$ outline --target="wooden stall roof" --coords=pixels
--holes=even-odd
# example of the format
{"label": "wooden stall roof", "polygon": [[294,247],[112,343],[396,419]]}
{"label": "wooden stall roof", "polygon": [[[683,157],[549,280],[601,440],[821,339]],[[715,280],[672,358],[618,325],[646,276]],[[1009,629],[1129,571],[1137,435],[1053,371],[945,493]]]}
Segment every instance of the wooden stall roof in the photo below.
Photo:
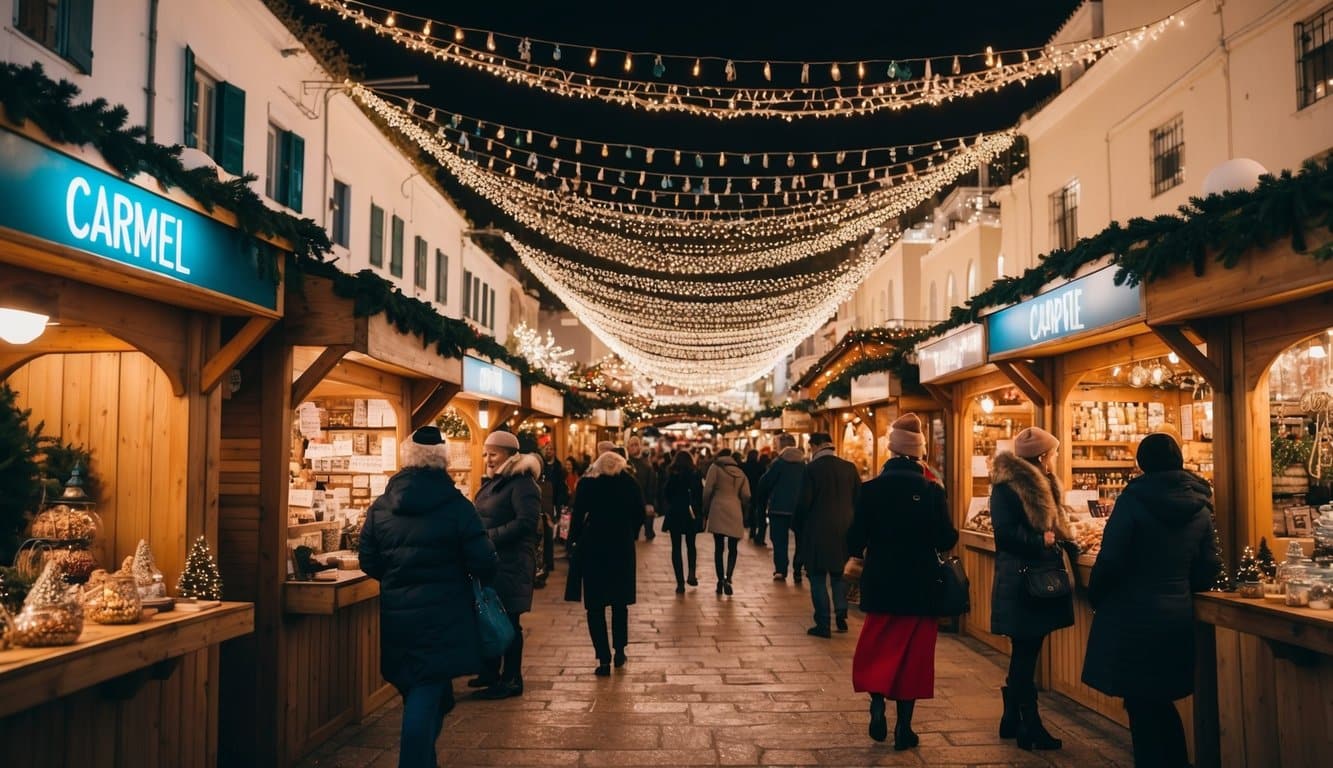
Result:
{"label": "wooden stall roof", "polygon": [[99,625],[86,620],[79,642],[75,645],[50,648],[23,648],[0,652],[0,718],[35,707],[52,700],[173,658],[251,633],[254,627],[254,606],[250,603],[227,602],[216,608],[200,612],[174,611],[156,614],[146,621],[131,625]]}
{"label": "wooden stall roof", "polygon": [[[1214,260],[1215,254],[1210,252],[1205,261],[1202,275],[1196,275],[1191,267],[1181,267],[1144,286],[1147,320],[1154,325],[1177,323],[1192,319],[1228,315],[1279,305],[1307,297],[1333,291],[1333,264],[1316,262],[1310,254],[1293,252],[1289,239],[1284,239],[1265,248],[1247,251],[1233,268],[1226,268]],[[1313,250],[1329,242],[1333,235],[1324,230],[1315,228],[1307,231],[1307,248]],[[1207,280],[1207,290],[1200,289],[1203,280]]]}

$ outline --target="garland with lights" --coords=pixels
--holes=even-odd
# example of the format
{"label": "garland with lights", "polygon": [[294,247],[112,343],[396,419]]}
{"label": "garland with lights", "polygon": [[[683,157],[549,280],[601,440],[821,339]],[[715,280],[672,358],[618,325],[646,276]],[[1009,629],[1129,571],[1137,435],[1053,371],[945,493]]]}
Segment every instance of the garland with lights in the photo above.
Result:
{"label": "garland with lights", "polygon": [[641,422],[658,419],[665,417],[683,417],[711,421],[721,425],[728,422],[734,417],[731,411],[703,403],[681,403],[675,404],[666,403],[652,405],[643,410],[635,410],[625,409],[626,418],[633,422]]}
{"label": "garland with lights", "polygon": [[544,339],[536,329],[530,328],[524,321],[510,331],[510,344],[513,348],[513,352],[524,359],[535,370],[542,371],[558,382],[568,383],[574,367],[573,362],[567,359],[576,352],[571,349],[564,349],[556,345],[552,331],[548,329]]}
{"label": "garland with lights", "polygon": [[[235,215],[238,229],[250,235],[279,239],[287,243],[298,257],[318,261],[333,250],[327,233],[312,219],[295,217],[269,208],[250,186],[256,177],[249,174],[226,181],[219,180],[216,168],[206,167],[187,170],[180,160],[181,146],[165,146],[146,140],[146,130],[141,126],[127,127],[128,112],[123,105],[112,106],[102,98],[75,104],[81,90],[68,80],[52,81],[38,61],[26,66],[6,62],[0,63],[0,103],[8,120],[18,126],[29,120],[56,143],[95,147],[114,171],[129,180],[141,172],[155,178],[164,190],[179,188],[207,211],[220,207]],[[260,248],[260,271],[275,281],[279,280],[278,262],[271,250]]]}
{"label": "garland with lights", "polygon": [[[503,80],[571,98],[593,99],[650,112],[674,111],[720,119],[753,116],[789,119],[873,114],[883,110],[898,110],[967,98],[1056,73],[1080,63],[1089,63],[1118,47],[1157,38],[1173,20],[1172,16],[1138,28],[1073,43],[995,52],[990,46],[984,53],[918,59],[803,62],[706,58],[570,45],[537,39],[548,64],[534,62],[533,39],[452,25],[354,0],[309,0],[314,5],[435,60],[473,69]],[[694,83],[664,79],[667,73],[688,70],[696,80],[703,75],[705,60],[710,74],[721,70],[725,82]],[[575,70],[561,67],[565,48],[586,53],[587,69]],[[602,51],[619,64],[620,76],[610,77],[595,73]],[[636,60],[642,68],[651,65],[652,80],[633,78]],[[826,75],[828,84],[810,84],[812,66],[817,76]],[[470,46],[468,38],[484,37],[484,47]],[[842,84],[844,65],[856,83]],[[790,84],[789,76],[798,71],[800,84]],[[452,31],[451,39],[435,35]]]}

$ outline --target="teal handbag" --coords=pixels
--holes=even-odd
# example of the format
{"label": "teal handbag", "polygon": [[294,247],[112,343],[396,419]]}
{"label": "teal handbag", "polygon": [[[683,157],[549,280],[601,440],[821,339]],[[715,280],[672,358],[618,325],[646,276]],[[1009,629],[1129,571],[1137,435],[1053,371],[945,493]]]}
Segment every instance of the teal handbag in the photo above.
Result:
{"label": "teal handbag", "polygon": [[472,579],[474,598],[474,606],[477,618],[481,654],[483,658],[493,659],[501,657],[514,641],[515,632],[502,603],[494,589],[490,587],[483,587],[477,579]]}

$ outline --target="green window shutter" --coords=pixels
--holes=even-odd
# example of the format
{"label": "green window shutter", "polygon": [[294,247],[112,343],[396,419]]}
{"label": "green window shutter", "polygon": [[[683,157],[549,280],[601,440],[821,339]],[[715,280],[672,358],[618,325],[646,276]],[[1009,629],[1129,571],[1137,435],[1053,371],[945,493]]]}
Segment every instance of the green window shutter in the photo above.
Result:
{"label": "green window shutter", "polygon": [[65,0],[62,4],[65,9],[65,27],[64,56],[86,74],[91,74],[93,56],[92,43],[93,21],[93,0]]}
{"label": "green window shutter", "polygon": [[302,211],[303,197],[304,142],[301,136],[289,131],[282,131],[282,146],[280,151],[281,175],[279,182],[279,202],[298,213]]}
{"label": "green window shutter", "polygon": [[184,73],[185,77],[184,88],[184,144],[189,147],[199,147],[197,122],[198,112],[197,97],[198,99],[195,77],[195,58],[191,48],[187,45],[184,50],[185,58]]}
{"label": "green window shutter", "polygon": [[435,301],[441,304],[447,304],[448,272],[448,257],[444,254],[442,250],[437,249],[435,252],[436,272],[435,291]]}
{"label": "green window shutter", "polygon": [[403,277],[404,221],[395,215],[392,219],[390,263],[390,272],[393,277]]}
{"label": "green window shutter", "polygon": [[464,317],[470,317],[472,296],[472,277],[470,271],[464,270],[463,274],[462,293],[463,291],[462,302],[462,313]]}
{"label": "green window shutter", "polygon": [[372,266],[383,267],[384,242],[383,244],[384,214],[382,209],[372,203],[370,218],[370,242],[369,261]]}
{"label": "green window shutter", "polygon": [[244,167],[245,92],[230,83],[223,82],[218,84],[216,93],[218,146],[215,150],[217,159],[222,168],[233,175],[243,175]]}
{"label": "green window shutter", "polygon": [[416,237],[414,241],[414,285],[419,288],[423,289],[427,288],[428,268],[428,244],[422,237]]}

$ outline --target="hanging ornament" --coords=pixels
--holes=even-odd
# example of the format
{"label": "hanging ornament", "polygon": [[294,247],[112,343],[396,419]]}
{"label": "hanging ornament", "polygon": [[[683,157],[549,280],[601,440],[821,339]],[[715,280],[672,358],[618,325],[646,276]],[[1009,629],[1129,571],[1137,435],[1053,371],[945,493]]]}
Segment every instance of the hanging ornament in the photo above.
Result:
{"label": "hanging ornament", "polygon": [[505,153],[505,158],[508,159],[512,158],[512,149],[508,148],[506,148]]}
{"label": "hanging ornament", "polygon": [[809,63],[803,63],[802,67],[800,80],[802,84],[809,84]]}
{"label": "hanging ornament", "polygon": [[751,180],[751,191],[757,190],[759,185],[759,181],[758,177],[751,177],[750,182]]}
{"label": "hanging ornament", "polygon": [[489,138],[486,142],[486,152],[492,152],[493,150],[494,141]]}
{"label": "hanging ornament", "polygon": [[461,134],[460,139],[460,146],[463,150],[467,150],[470,148],[469,141],[467,134]]}
{"label": "hanging ornament", "polygon": [[499,126],[496,132],[496,139],[500,140],[504,140],[506,134],[504,126]]}
{"label": "hanging ornament", "polygon": [[959,75],[961,71],[961,66],[959,57],[956,54],[953,60],[951,71],[953,75]]}
{"label": "hanging ornament", "polygon": [[486,43],[486,47],[488,51],[493,52],[496,50],[496,44],[494,34],[493,32],[489,32],[487,38]]}
{"label": "hanging ornament", "polygon": [[531,129],[526,132],[526,142],[531,144],[533,140],[533,133]]}
{"label": "hanging ornament", "polygon": [[887,77],[891,79],[897,78],[898,74],[898,66],[895,61],[891,61],[887,69]]}
{"label": "hanging ornament", "polygon": [[623,70],[627,73],[631,72],[633,67],[632,56],[631,54],[627,52],[624,61],[623,66]]}
{"label": "hanging ornament", "polygon": [[525,62],[531,62],[531,42],[526,36],[520,40],[518,47],[519,59]]}
{"label": "hanging ornament", "polygon": [[682,188],[684,192],[690,192],[692,187],[692,183],[690,178],[686,177]]}
{"label": "hanging ornament", "polygon": [[460,124],[461,118],[459,115],[455,114],[450,117],[450,123],[451,127],[457,128]]}
{"label": "hanging ornament", "polygon": [[703,168],[704,162],[701,154],[696,153],[695,159],[694,160],[696,168]]}
{"label": "hanging ornament", "polygon": [[763,76],[766,81],[771,81],[771,68],[769,63],[765,62],[763,66]]}
{"label": "hanging ornament", "polygon": [[562,52],[560,46],[557,44],[554,48],[552,54],[553,60],[558,61],[562,60]]}
{"label": "hanging ornament", "polygon": [[633,153],[632,148],[627,146],[625,150],[625,159],[633,159]]}
{"label": "hanging ornament", "polygon": [[574,174],[576,178],[581,176],[581,162],[576,162],[575,167]]}
{"label": "hanging ornament", "polygon": [[699,77],[701,72],[701,60],[697,57],[692,69],[692,73],[695,78]]}
{"label": "hanging ornament", "polygon": [[652,71],[654,76],[660,78],[665,74],[666,69],[661,55],[657,55],[654,60]]}
{"label": "hanging ornament", "polygon": [[1003,67],[1002,53],[997,53],[995,60],[995,66],[997,69]]}
{"label": "hanging ornament", "polygon": [[735,81],[736,77],[736,70],[734,62],[731,60],[727,60],[724,70],[727,82]]}
{"label": "hanging ornament", "polygon": [[588,64],[591,67],[596,67],[598,58],[598,52],[596,48],[592,48],[589,55]]}
{"label": "hanging ornament", "polygon": [[841,81],[841,71],[838,63],[834,62],[831,67],[830,72],[831,79],[836,82]]}
{"label": "hanging ornament", "polygon": [[940,141],[937,140],[932,146],[933,151],[938,151],[942,149],[942,145]]}
{"label": "hanging ornament", "polygon": [[912,79],[913,72],[910,65],[904,64],[899,66],[899,78],[904,81]]}

